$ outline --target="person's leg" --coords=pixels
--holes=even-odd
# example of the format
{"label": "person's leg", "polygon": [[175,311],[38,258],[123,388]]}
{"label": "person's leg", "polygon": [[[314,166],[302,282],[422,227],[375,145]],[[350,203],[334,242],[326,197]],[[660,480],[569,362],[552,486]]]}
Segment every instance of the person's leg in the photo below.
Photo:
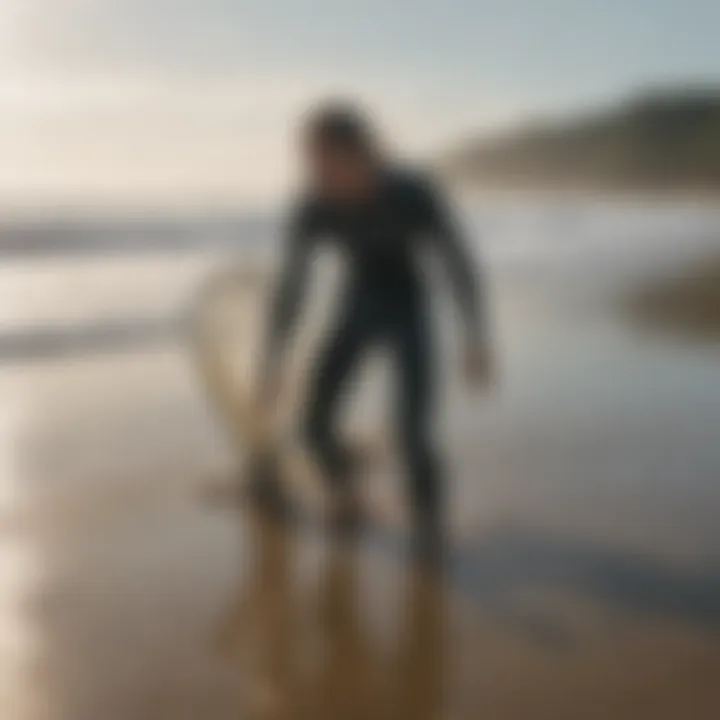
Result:
{"label": "person's leg", "polygon": [[442,492],[439,463],[436,454],[433,424],[435,417],[434,392],[434,358],[429,319],[425,309],[418,303],[401,308],[393,325],[391,341],[399,376],[397,381],[398,397],[397,407],[400,444],[408,472],[414,518],[419,530],[440,531],[442,516]]}
{"label": "person's leg", "polygon": [[348,303],[339,321],[329,334],[318,356],[310,383],[307,412],[304,423],[306,439],[327,481],[333,489],[341,489],[346,485],[353,470],[353,458],[351,453],[338,437],[338,411],[352,374],[363,354],[369,350],[376,331],[377,319],[370,304],[356,301]]}

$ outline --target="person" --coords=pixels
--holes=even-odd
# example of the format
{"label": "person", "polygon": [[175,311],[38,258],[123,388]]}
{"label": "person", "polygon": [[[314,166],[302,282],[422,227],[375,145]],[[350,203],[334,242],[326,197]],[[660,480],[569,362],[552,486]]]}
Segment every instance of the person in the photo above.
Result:
{"label": "person", "polygon": [[343,395],[358,365],[371,349],[379,346],[389,350],[397,367],[397,427],[400,448],[408,473],[414,526],[425,540],[440,538],[443,513],[443,483],[432,430],[434,399],[434,344],[430,322],[431,295],[424,271],[425,247],[434,248],[445,260],[464,322],[467,378],[475,384],[489,379],[490,358],[478,270],[440,190],[423,173],[403,168],[381,150],[371,123],[360,110],[350,104],[333,102],[311,111],[301,134],[308,179],[290,219],[282,271],[271,307],[267,347],[263,367],[262,396],[267,403],[280,391],[283,354],[301,307],[308,270],[317,246],[323,239],[335,244],[349,267],[336,319],[321,349],[313,369],[304,421],[304,436],[327,482],[337,526],[352,526],[361,514],[354,482],[358,461],[338,437],[337,421]]}

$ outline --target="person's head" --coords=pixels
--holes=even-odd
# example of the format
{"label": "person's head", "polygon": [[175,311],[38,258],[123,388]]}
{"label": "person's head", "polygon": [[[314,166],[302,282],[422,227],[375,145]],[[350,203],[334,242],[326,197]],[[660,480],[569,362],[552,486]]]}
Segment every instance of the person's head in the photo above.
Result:
{"label": "person's head", "polygon": [[303,135],[303,150],[310,181],[321,194],[332,199],[353,200],[362,198],[370,189],[378,163],[378,150],[374,130],[371,123],[360,109],[348,103],[333,102],[319,106],[310,113],[305,123]]}

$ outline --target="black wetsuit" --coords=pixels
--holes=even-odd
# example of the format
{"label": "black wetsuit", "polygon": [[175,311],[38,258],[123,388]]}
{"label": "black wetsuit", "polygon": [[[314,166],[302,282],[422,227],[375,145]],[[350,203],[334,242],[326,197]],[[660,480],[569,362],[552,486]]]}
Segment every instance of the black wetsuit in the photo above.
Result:
{"label": "black wetsuit", "polygon": [[326,239],[340,249],[348,264],[349,276],[337,317],[313,369],[305,429],[311,447],[330,481],[343,482],[351,470],[349,455],[336,436],[336,410],[358,361],[371,349],[379,345],[389,350],[398,365],[397,400],[399,443],[409,471],[415,509],[420,513],[437,512],[440,500],[439,473],[430,429],[433,397],[433,349],[428,310],[428,294],[423,267],[423,247],[434,246],[445,259],[469,332],[475,336],[482,331],[477,275],[471,256],[466,252],[453,219],[435,188],[422,176],[393,170],[381,173],[373,200],[347,207],[310,197],[301,202],[291,222],[283,271],[272,311],[270,363],[290,330],[301,303],[307,269],[318,241]]}

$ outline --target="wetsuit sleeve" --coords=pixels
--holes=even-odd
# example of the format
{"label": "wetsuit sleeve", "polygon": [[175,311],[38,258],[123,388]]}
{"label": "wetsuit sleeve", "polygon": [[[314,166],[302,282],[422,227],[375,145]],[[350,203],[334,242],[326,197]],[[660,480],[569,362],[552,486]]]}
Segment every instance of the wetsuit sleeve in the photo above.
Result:
{"label": "wetsuit sleeve", "polygon": [[285,230],[285,243],[279,276],[270,304],[268,335],[266,346],[265,365],[268,370],[278,362],[294,326],[302,306],[309,267],[318,229],[315,212],[309,204],[300,207],[293,212]]}
{"label": "wetsuit sleeve", "polygon": [[456,299],[464,320],[470,341],[474,343],[485,342],[487,333],[484,312],[484,300],[482,294],[482,280],[480,266],[468,248],[467,241],[459,224],[455,213],[449,206],[441,191],[428,183],[422,194],[425,213],[429,226],[430,235],[447,268]]}

